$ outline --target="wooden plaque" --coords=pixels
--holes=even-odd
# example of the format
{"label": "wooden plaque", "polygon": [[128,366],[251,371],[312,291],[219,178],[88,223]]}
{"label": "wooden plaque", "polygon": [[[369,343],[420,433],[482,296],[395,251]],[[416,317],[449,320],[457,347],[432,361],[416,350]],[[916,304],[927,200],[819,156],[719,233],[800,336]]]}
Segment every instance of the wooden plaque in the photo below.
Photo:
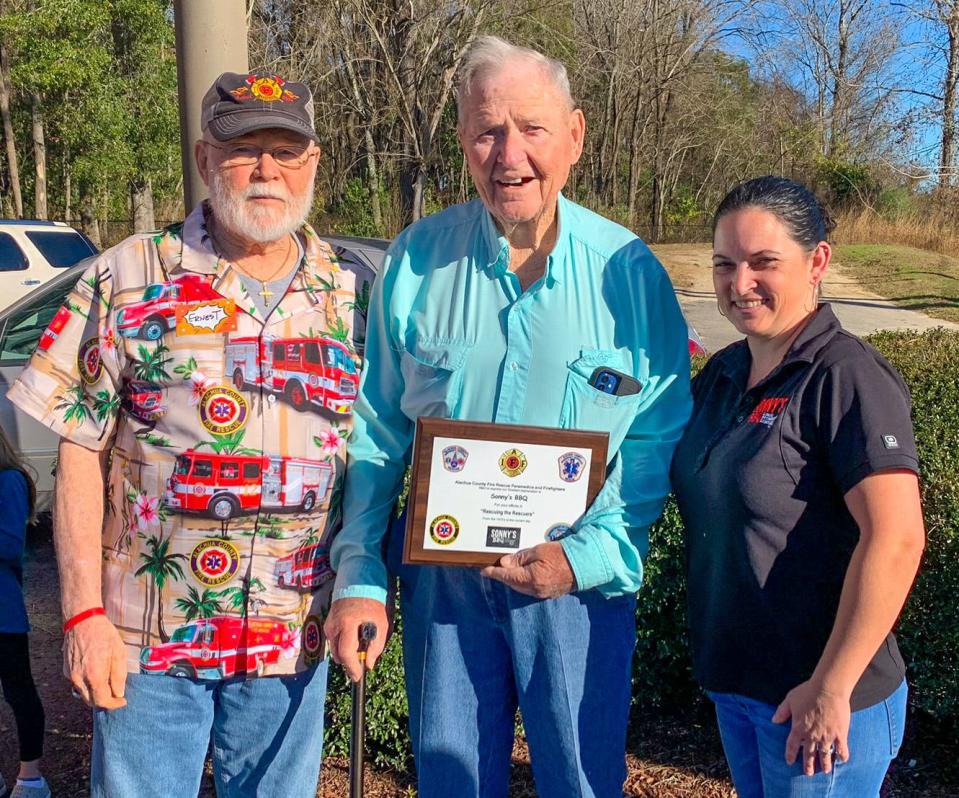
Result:
{"label": "wooden plaque", "polygon": [[608,433],[422,417],[417,420],[403,562],[409,564],[457,565],[478,567],[496,563],[502,556],[561,536],[590,506],[605,480]]}

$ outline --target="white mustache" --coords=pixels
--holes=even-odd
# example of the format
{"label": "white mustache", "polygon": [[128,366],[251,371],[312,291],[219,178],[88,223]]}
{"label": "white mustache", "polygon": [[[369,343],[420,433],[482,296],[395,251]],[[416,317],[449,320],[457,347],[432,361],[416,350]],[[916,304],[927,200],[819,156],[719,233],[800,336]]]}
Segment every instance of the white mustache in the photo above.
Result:
{"label": "white mustache", "polygon": [[265,186],[251,186],[243,190],[242,195],[243,199],[258,198],[271,198],[278,199],[289,202],[289,194],[277,188],[272,188]]}

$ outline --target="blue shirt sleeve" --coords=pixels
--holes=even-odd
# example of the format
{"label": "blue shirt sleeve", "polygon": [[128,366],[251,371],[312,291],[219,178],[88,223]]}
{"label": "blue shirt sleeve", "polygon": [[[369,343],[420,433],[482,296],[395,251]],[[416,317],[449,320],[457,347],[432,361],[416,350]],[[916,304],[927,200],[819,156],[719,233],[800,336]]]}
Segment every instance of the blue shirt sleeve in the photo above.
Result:
{"label": "blue shirt sleeve", "polygon": [[333,541],[331,549],[331,564],[336,573],[333,600],[355,597],[375,599],[386,603],[387,574],[381,550],[391,511],[399,494],[406,465],[406,454],[411,445],[414,426],[401,409],[402,386],[398,343],[390,327],[388,310],[398,264],[393,264],[395,245],[386,256],[380,278],[374,283],[369,306],[364,366],[358,395],[354,408],[354,427],[350,438],[344,500],[344,525]]}

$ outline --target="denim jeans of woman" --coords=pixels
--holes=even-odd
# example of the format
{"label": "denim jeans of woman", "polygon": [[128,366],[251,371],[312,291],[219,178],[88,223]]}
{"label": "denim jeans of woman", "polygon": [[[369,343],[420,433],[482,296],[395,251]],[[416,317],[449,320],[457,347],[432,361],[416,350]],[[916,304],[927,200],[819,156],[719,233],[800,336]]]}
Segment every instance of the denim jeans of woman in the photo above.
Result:
{"label": "denim jeans of woman", "polygon": [[792,723],[774,724],[771,719],[777,707],[739,695],[724,693],[708,693],[715,705],[724,750],[739,798],[877,798],[888,767],[897,754],[903,738],[906,711],[907,687],[905,680],[888,698],[864,709],[852,713],[848,741],[850,756],[848,762],[836,761],[830,774],[818,771],[812,776],[804,775],[802,769],[802,750],[793,765],[786,764],[784,753]]}

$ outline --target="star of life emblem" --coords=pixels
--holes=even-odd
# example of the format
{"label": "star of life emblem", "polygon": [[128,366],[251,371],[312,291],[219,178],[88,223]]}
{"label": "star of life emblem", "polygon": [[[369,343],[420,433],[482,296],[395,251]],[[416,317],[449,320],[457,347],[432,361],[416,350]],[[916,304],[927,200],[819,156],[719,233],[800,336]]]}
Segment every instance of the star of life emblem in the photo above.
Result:
{"label": "star of life emblem", "polygon": [[574,452],[566,452],[558,458],[560,478],[565,482],[570,483],[578,481],[584,472],[586,464],[586,459],[581,454]]}

